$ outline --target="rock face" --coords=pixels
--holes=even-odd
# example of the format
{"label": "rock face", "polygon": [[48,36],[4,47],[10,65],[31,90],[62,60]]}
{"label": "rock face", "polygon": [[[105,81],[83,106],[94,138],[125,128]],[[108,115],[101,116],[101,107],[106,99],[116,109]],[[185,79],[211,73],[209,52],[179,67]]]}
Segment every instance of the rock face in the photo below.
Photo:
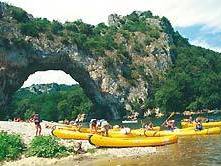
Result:
{"label": "rock face", "polygon": [[[45,32],[40,32],[35,36],[25,34],[20,27],[34,20],[31,16],[27,14],[28,21],[17,18],[13,12],[22,10],[3,3],[0,3],[0,93],[0,106],[1,112],[6,111],[6,107],[13,93],[19,89],[27,79],[29,75],[37,71],[54,70],[62,70],[73,77],[80,85],[91,99],[101,110],[105,111],[108,118],[119,119],[122,115],[122,110],[127,110],[131,111],[131,104],[138,99],[142,103],[148,98],[151,91],[152,80],[159,77],[172,64],[171,59],[170,46],[173,42],[169,34],[164,31],[162,19],[154,16],[149,17],[141,13],[133,13],[140,22],[145,22],[145,25],[151,26],[151,33],[147,30],[142,31],[136,30],[127,30],[124,25],[129,24],[131,20],[126,16],[111,15],[109,18],[110,26],[105,27],[109,33],[110,28],[115,28],[113,35],[113,40],[116,46],[114,49],[105,49],[101,56],[98,56],[95,50],[84,47],[75,41],[70,42],[70,36],[74,33],[66,28],[61,29],[63,35],[56,34]],[[102,31],[99,37],[105,36]],[[88,38],[86,38],[85,43],[89,43]],[[120,45],[124,49],[122,52]],[[150,34],[156,31],[156,34]]]}
{"label": "rock face", "polygon": [[5,5],[2,3],[0,3],[0,18],[3,18],[4,14],[4,9]]}

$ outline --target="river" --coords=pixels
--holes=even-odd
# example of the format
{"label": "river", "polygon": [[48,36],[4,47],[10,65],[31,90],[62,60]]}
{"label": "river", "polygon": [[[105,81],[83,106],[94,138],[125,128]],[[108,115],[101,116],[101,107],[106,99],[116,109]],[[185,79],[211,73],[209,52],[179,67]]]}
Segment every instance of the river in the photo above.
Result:
{"label": "river", "polygon": [[[105,158],[91,161],[90,164],[85,164],[85,166],[108,166],[131,166],[135,165],[142,166],[146,165],[157,166],[188,166],[192,165],[196,166],[200,165],[201,166],[216,166],[221,165],[221,135],[213,135],[211,136],[201,136],[183,137],[179,138],[178,143],[170,145],[157,147],[156,153],[149,154],[145,156],[139,156],[124,158]],[[208,118],[215,119],[220,119],[220,115],[213,115]],[[159,119],[156,123],[160,124]]]}
{"label": "river", "polygon": [[217,135],[213,136],[205,136],[191,137],[179,138],[178,142],[179,143],[165,146],[157,147],[157,153],[149,154],[145,156],[139,156],[127,158],[117,158],[115,159],[111,158],[107,158],[95,160],[92,160],[89,164],[85,164],[85,166],[123,166],[131,166],[135,165],[142,166],[146,165],[157,166],[188,166],[192,165],[196,166],[200,165],[201,166],[216,166],[221,165],[221,135]]}

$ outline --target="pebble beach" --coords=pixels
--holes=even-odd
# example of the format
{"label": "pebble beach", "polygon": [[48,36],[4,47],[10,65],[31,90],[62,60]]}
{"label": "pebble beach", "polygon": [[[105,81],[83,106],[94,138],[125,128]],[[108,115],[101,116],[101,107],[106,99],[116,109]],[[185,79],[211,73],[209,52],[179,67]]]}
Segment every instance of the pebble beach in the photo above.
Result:
{"label": "pebble beach", "polygon": [[[156,148],[154,147],[148,147],[126,148],[97,148],[89,143],[87,140],[60,140],[60,144],[62,144],[66,146],[72,146],[76,143],[78,142],[82,142],[82,148],[86,151],[91,151],[84,154],[73,155],[69,155],[68,157],[59,158],[55,158],[51,159],[47,158],[29,157],[27,158],[23,155],[20,159],[13,161],[8,161],[3,163],[3,165],[12,166],[12,165],[19,166],[27,166],[31,165],[38,166],[53,165],[57,166],[64,165],[70,165],[70,163],[72,163],[71,165],[87,165],[89,164],[91,160],[97,160],[103,158],[120,158],[133,156],[133,157],[150,154],[152,153],[156,153]],[[0,131],[4,131],[10,133],[22,135],[21,136],[24,142],[27,146],[35,136],[35,127],[34,123],[22,122],[18,122],[0,121]],[[45,121],[44,120],[41,124],[42,128],[42,135],[51,135],[51,128],[46,128],[46,126],[53,125],[57,125],[57,123],[53,123]]]}

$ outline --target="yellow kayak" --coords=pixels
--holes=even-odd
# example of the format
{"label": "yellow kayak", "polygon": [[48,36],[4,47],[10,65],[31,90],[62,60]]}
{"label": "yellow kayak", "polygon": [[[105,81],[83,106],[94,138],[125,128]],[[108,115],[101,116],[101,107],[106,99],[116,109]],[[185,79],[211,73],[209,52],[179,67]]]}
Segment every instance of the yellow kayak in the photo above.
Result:
{"label": "yellow kayak", "polygon": [[[149,132],[150,130],[150,133],[155,132],[153,133],[157,132],[155,130],[151,130],[139,129],[135,129],[137,130],[132,130],[131,133],[132,135],[137,136],[145,136],[145,132]],[[188,127],[190,128],[180,129],[179,130],[183,131],[188,130],[192,130],[196,128],[194,127]],[[160,132],[162,131],[159,131],[156,133]],[[177,130],[179,129],[174,129]]]}
{"label": "yellow kayak", "polygon": [[53,130],[52,131],[52,135],[57,137],[60,138],[65,139],[69,139],[84,140],[88,140],[90,135],[93,135],[89,133],[85,133],[77,131],[67,130],[59,129],[55,129]]}
{"label": "yellow kayak", "polygon": [[219,127],[213,127],[215,128],[211,128],[200,130],[195,130],[195,128],[180,129],[176,129],[173,131],[166,130],[164,131],[145,131],[145,136],[151,137],[156,136],[156,137],[172,135],[180,136],[184,136],[201,135],[205,135],[220,134],[221,130]]}
{"label": "yellow kayak", "polygon": [[[207,128],[214,127],[221,127],[221,121],[217,121],[219,122],[212,122],[202,123],[202,126]],[[183,128],[192,127],[196,126],[196,123],[194,122],[190,123],[192,122],[181,122],[182,129]]]}
{"label": "yellow kayak", "polygon": [[[76,131],[60,129],[55,129],[53,130],[52,131],[52,135],[58,137],[58,138],[67,139],[85,140],[88,140],[89,136],[94,134],[92,133],[87,133]],[[126,134],[122,133],[119,131],[111,131],[113,132],[108,132],[108,137],[119,138],[129,138],[137,136],[130,133]]]}
{"label": "yellow kayak", "polygon": [[62,127],[64,126],[60,127],[62,126],[58,127],[57,128],[57,129],[64,130],[77,131],[85,133],[90,133],[90,129],[88,128],[79,128],[74,126],[70,126],[66,127],[68,126]]}
{"label": "yellow kayak", "polygon": [[[74,126],[70,127],[57,127],[57,129],[63,130],[78,131],[84,133],[91,133],[90,128],[78,128]],[[108,131],[112,132],[111,131],[115,132],[116,131],[120,131],[120,129],[111,129]],[[100,130],[101,129],[98,129],[98,133]]]}
{"label": "yellow kayak", "polygon": [[145,137],[126,138],[115,138],[105,137],[98,135],[91,135],[89,139],[90,144],[100,147],[138,147],[158,146],[165,145],[175,143],[176,143],[178,139],[177,136],[174,135],[162,137],[149,137],[151,138]]}
{"label": "yellow kayak", "polygon": [[[85,133],[90,133],[90,128],[78,128],[74,126],[67,126],[69,127],[65,126],[60,127],[62,126],[56,128],[59,129],[64,130],[77,131]],[[133,129],[132,128],[131,133],[135,132],[133,133],[140,135],[139,133],[140,131],[143,135],[144,129]],[[118,132],[122,129],[118,128],[113,128],[115,129],[111,129],[110,128],[109,133],[114,132]],[[160,126],[155,126],[157,127],[153,127],[153,130],[156,131],[160,131]],[[98,131],[99,133],[99,130]]]}

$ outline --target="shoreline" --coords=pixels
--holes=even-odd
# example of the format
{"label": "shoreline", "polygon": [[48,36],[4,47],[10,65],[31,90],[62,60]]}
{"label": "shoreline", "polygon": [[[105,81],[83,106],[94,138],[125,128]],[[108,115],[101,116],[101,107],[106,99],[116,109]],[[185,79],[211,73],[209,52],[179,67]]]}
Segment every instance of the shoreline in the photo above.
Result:
{"label": "shoreline", "polygon": [[[115,159],[132,158],[139,158],[140,156],[144,156],[148,154],[152,154],[157,152],[155,147],[148,148],[150,147],[145,147],[147,148],[121,148],[117,149],[111,148],[113,149],[100,149],[94,153],[93,154],[89,153],[81,154],[74,155],[72,154],[68,156],[60,158],[50,158],[30,157],[22,157],[21,159],[3,162],[3,166],[27,166],[31,165],[40,166],[48,166],[52,165],[57,166],[66,166],[71,164],[72,165],[90,165],[92,161],[93,162],[99,162],[103,160],[107,161],[108,160],[110,161]],[[140,151],[139,152],[139,153],[136,152]],[[118,154],[121,153],[120,155]]]}
{"label": "shoreline", "polygon": [[[66,166],[68,164],[73,163],[73,165],[90,165],[90,162],[93,160],[107,159],[107,160],[115,158],[132,157],[136,157],[145,155],[157,152],[156,147],[145,147],[123,148],[97,148],[89,143],[87,140],[60,140],[59,143],[68,147],[72,146],[78,142],[82,142],[82,148],[87,152],[83,154],[71,154],[65,157],[59,158],[46,158],[30,157],[26,157],[23,154],[20,159],[7,161],[3,161],[3,165],[9,166],[10,165],[14,165],[18,166],[19,165],[26,166],[33,165],[37,166],[48,165],[53,165],[58,166],[62,165]],[[35,136],[35,127],[34,123],[22,122],[18,122],[0,121],[0,131],[4,131],[13,134],[19,134],[24,142],[27,146]],[[42,129],[42,135],[51,135],[51,129],[45,128],[49,124],[53,123],[45,121],[41,123]]]}

